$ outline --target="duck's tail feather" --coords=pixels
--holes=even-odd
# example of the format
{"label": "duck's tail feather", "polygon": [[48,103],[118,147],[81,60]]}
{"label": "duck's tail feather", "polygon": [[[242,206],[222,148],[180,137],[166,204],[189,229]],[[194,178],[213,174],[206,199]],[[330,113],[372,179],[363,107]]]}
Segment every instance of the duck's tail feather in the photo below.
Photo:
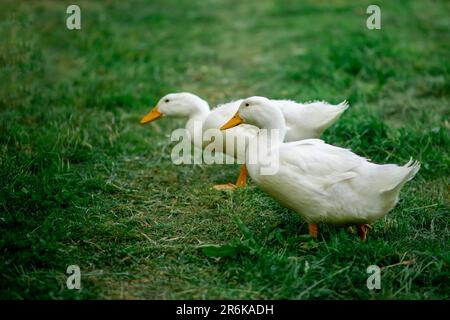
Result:
{"label": "duck's tail feather", "polygon": [[419,161],[413,161],[412,158],[408,161],[408,163],[404,165],[404,167],[410,169],[406,178],[406,180],[405,182],[409,181],[414,178],[414,177],[420,169],[421,166]]}
{"label": "duck's tail feather", "polygon": [[413,161],[411,158],[405,165],[401,167],[397,167],[397,171],[400,168],[403,172],[400,173],[400,177],[396,178],[394,183],[389,186],[380,192],[383,194],[395,193],[399,191],[404,184],[414,178],[415,174],[416,175],[420,168],[420,163],[417,161]]}
{"label": "duck's tail feather", "polygon": [[[322,122],[318,127],[320,127],[322,132],[328,128],[335,123],[349,106],[348,102],[345,99],[344,101],[340,103],[337,105],[333,105],[333,107],[332,108],[328,108],[328,112],[324,112],[324,118]],[[328,106],[332,106],[330,105],[328,104]]]}
{"label": "duck's tail feather", "polygon": [[336,105],[341,111],[342,109],[342,112],[346,110],[349,106],[349,104],[347,100],[345,100],[343,101],[337,105]]}

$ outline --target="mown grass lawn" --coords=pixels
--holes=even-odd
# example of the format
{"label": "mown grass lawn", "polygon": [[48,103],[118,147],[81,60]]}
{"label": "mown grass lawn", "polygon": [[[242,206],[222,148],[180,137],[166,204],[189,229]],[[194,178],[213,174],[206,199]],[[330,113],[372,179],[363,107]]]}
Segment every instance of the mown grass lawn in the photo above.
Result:
{"label": "mown grass lawn", "polygon": [[[174,1],[76,1],[82,9],[82,31],[68,31],[65,26],[67,3],[59,1],[8,1],[1,2],[0,25],[0,299],[128,298],[167,299],[185,298],[364,299],[430,299],[450,297],[449,189],[450,5],[449,1],[377,1],[382,10],[382,30],[367,30],[365,9],[372,1]],[[411,157],[422,162],[421,172],[403,190],[396,209],[374,225],[365,244],[346,229],[323,226],[317,243],[304,236],[308,227],[299,217],[278,205],[250,182],[248,187],[234,193],[211,190],[211,185],[236,180],[238,165],[176,166],[170,162],[170,131],[184,125],[183,120],[163,120],[141,127],[138,121],[164,93],[189,90],[213,104],[253,95],[300,100],[324,99],[334,103],[347,99],[352,107],[323,137],[327,142],[346,147],[379,163],[404,163]],[[83,288],[79,291],[66,289],[67,265],[80,265]],[[376,264],[382,268],[381,290],[371,291],[366,288],[367,266]],[[229,251],[228,257],[209,257],[201,247],[216,244]]]}

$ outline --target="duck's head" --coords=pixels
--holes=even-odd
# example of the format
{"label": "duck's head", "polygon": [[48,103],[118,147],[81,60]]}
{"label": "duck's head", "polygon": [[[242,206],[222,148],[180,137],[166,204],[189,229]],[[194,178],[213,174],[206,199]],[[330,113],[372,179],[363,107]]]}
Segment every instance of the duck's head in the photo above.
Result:
{"label": "duck's head", "polygon": [[237,112],[226,124],[221,127],[221,130],[225,130],[243,123],[250,124],[262,129],[280,128],[285,125],[282,112],[276,107],[272,105],[270,100],[264,97],[255,96],[246,99],[242,101]]}
{"label": "duck's head", "polygon": [[182,93],[171,93],[164,96],[160,99],[155,107],[147,114],[141,119],[140,123],[143,124],[148,123],[157,119],[163,116],[174,117],[190,117],[193,115],[200,113],[208,112],[209,108],[208,103],[195,95],[190,93],[180,92]]}

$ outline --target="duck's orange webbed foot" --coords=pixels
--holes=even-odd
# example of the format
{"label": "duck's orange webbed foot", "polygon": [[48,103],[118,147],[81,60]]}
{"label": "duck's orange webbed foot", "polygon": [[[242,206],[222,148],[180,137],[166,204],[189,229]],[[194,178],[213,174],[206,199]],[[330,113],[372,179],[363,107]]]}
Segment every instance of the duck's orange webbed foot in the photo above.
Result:
{"label": "duck's orange webbed foot", "polygon": [[242,164],[240,170],[240,174],[236,182],[236,184],[231,183],[215,185],[212,187],[217,190],[229,190],[233,191],[237,188],[241,187],[245,187],[247,184],[247,169],[245,164]]}
{"label": "duck's orange webbed foot", "polygon": [[231,183],[227,183],[229,184],[222,184],[214,185],[212,188],[216,190],[222,191],[223,190],[229,190],[234,191],[237,187],[237,186]]}

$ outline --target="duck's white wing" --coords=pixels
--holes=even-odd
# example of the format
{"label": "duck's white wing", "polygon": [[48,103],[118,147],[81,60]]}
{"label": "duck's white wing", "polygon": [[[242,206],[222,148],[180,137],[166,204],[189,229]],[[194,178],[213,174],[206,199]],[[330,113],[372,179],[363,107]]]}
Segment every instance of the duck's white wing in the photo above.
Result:
{"label": "duck's white wing", "polygon": [[325,193],[327,188],[337,183],[345,180],[354,178],[358,175],[357,169],[368,162],[366,158],[361,157],[346,149],[330,145],[325,143],[319,139],[309,139],[285,144],[279,148],[279,153],[280,167],[284,167],[291,171],[292,174],[301,177],[302,181],[310,184],[310,187],[321,193]]}
{"label": "duck's white wing", "polygon": [[307,182],[316,191],[325,194],[327,189],[338,183],[348,180],[350,188],[356,193],[361,195],[374,194],[391,194],[396,197],[400,189],[405,183],[413,178],[420,168],[420,163],[411,161],[402,166],[391,164],[376,164],[371,162],[367,159],[359,156],[349,150],[327,144],[318,139],[309,139],[285,144],[280,149],[279,159],[281,165],[288,167],[293,175],[297,174],[302,180]]}
{"label": "duck's white wing", "polygon": [[317,101],[303,104],[288,100],[272,100],[274,104],[282,111],[286,121],[287,131],[285,141],[296,141],[304,139],[317,138],[328,128],[337,121],[342,114],[348,107],[346,100],[336,106],[322,101]]}

